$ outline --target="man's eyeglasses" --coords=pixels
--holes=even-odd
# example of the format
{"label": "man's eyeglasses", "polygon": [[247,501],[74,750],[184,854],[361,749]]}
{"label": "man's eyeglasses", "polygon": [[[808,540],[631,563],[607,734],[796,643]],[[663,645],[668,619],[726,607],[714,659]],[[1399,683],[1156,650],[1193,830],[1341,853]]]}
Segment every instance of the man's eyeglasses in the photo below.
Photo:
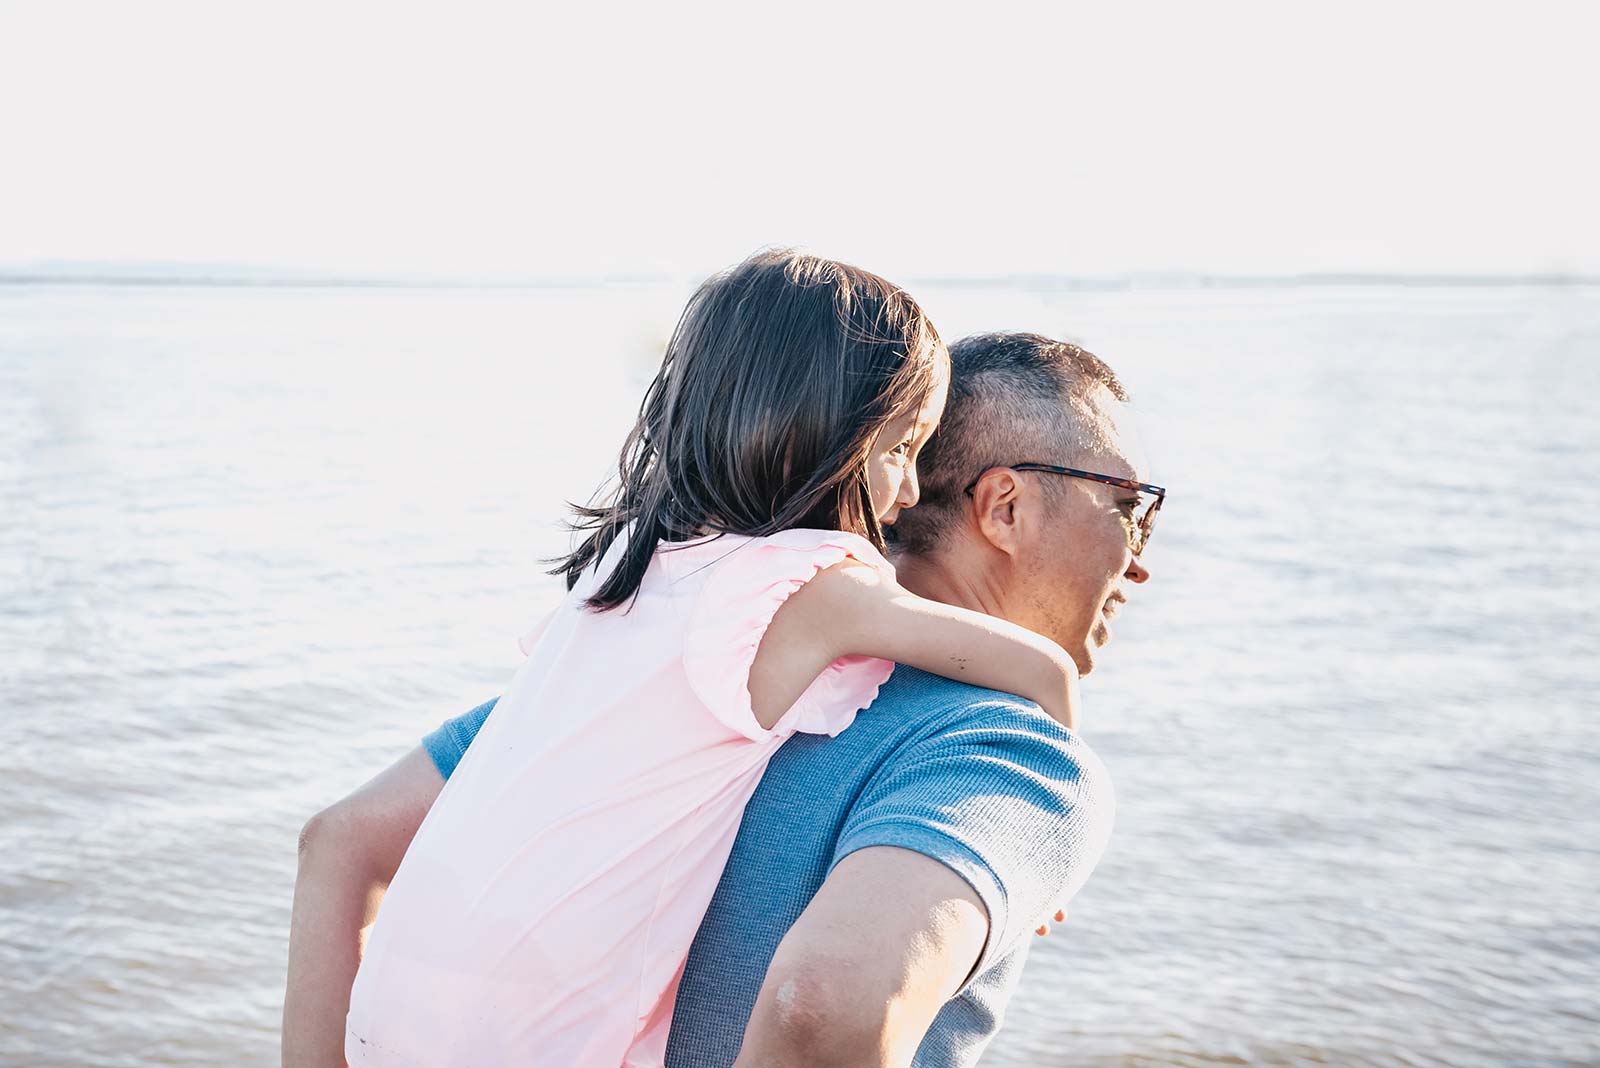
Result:
{"label": "man's eyeglasses", "polygon": [[[1155,518],[1164,500],[1166,490],[1161,487],[1128,479],[1053,465],[1028,462],[1000,466],[1019,471],[1035,471],[1089,480],[1135,492],[1140,495],[1130,514],[1125,518],[1130,548],[1135,556],[1141,555],[1149,540]],[[990,468],[984,471],[965,488],[964,494],[971,497],[975,487]]]}

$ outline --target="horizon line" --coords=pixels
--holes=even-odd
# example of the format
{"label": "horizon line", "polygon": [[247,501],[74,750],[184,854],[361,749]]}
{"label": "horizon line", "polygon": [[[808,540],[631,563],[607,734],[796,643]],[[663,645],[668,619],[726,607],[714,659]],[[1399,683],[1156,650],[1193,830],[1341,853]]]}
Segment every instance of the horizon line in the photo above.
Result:
{"label": "horizon line", "polygon": [[[188,261],[99,261],[49,260],[0,265],[0,286],[63,285],[122,287],[293,288],[520,290],[598,288],[613,285],[666,285],[683,283],[682,273],[654,272],[589,273],[564,276],[373,274],[305,268]],[[1216,272],[1156,269],[1097,275],[1029,271],[1003,274],[934,274],[907,276],[906,281],[914,285],[1080,290],[1380,285],[1447,286],[1600,285],[1600,275],[1564,271],[1480,272],[1329,270],[1281,272]]]}

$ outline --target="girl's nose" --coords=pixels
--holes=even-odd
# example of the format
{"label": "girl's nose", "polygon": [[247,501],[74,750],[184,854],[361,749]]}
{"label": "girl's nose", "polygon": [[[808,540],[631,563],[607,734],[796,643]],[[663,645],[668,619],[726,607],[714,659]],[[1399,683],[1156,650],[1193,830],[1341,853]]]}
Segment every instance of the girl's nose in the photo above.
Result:
{"label": "girl's nose", "polygon": [[895,502],[898,508],[910,508],[915,506],[920,499],[920,489],[915,468],[909,468],[901,484],[900,491]]}

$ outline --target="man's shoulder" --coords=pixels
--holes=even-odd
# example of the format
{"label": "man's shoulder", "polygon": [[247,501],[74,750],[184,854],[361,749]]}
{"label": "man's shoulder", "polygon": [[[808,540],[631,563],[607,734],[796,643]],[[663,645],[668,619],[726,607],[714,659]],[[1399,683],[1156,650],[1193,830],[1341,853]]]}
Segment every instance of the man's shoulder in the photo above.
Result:
{"label": "man's shoulder", "polygon": [[867,717],[881,727],[890,727],[898,721],[909,726],[904,741],[937,741],[950,746],[980,746],[992,752],[998,747],[1031,763],[1077,773],[1091,772],[1110,783],[1103,765],[1081,734],[1067,728],[1043,712],[1039,705],[1022,697],[953,680],[899,664],[868,712],[881,713],[883,718]]}
{"label": "man's shoulder", "polygon": [[[982,688],[899,664],[872,704],[839,736],[794,735],[773,759],[767,773],[771,795],[829,796],[836,805],[859,811],[872,795],[890,789],[903,801],[946,812],[952,803],[969,815],[976,808],[961,797],[1008,798],[1036,820],[1062,819],[1080,821],[1091,816],[1110,818],[1116,803],[1110,773],[1084,738],[1046,715],[1035,703],[1008,693]],[[1009,833],[1004,827],[989,827],[997,833]]]}
{"label": "man's shoulder", "polygon": [[868,723],[882,733],[882,758],[889,763],[899,758],[920,759],[935,751],[949,757],[971,756],[1012,769],[1036,773],[1055,783],[1071,782],[1077,803],[1113,801],[1110,774],[1084,737],[1048,716],[1036,703],[1016,695],[972,685],[899,664],[891,678],[881,689],[877,699],[851,730]]}
{"label": "man's shoulder", "polygon": [[903,664],[897,664],[889,680],[882,686],[872,707],[876,709],[904,705],[914,705],[925,714],[948,715],[954,717],[999,717],[1016,716],[1026,720],[1037,719],[1054,724],[1034,702],[1013,694],[981,687],[935,674]]}

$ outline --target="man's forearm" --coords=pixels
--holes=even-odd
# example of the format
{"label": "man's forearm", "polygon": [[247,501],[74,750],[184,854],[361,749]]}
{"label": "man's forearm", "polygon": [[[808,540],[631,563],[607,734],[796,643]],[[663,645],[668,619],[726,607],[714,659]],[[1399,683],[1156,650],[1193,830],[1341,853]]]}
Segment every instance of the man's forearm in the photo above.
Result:
{"label": "man's forearm", "polygon": [[360,960],[362,930],[373,921],[387,882],[365,866],[354,852],[342,847],[338,824],[325,814],[308,823],[302,837],[292,913],[282,1038],[283,1068],[343,1068],[345,1022],[353,982]]}

